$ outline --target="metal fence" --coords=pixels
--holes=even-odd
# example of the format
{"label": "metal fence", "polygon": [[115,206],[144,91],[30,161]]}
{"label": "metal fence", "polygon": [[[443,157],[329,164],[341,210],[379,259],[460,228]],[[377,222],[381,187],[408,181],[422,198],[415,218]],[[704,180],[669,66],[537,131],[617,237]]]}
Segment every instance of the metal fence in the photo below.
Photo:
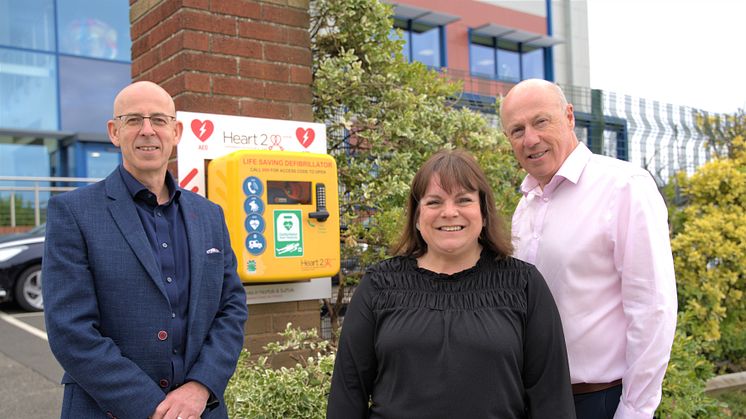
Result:
{"label": "metal fence", "polygon": [[600,113],[605,117],[621,121],[625,124],[628,155],[628,160],[650,171],[660,183],[664,183],[677,172],[683,171],[691,175],[699,167],[714,157],[707,148],[708,135],[697,122],[698,117],[718,116],[718,114],[686,106],[681,106],[663,102],[611,92],[573,86],[562,86],[569,102],[574,103],[575,111],[589,114]]}
{"label": "metal fence", "polygon": [[72,190],[83,185],[99,181],[100,179],[92,178],[41,177],[6,176],[0,176],[0,227],[14,227],[37,226],[46,222],[46,208],[48,199],[54,194]]}
{"label": "metal fence", "polygon": [[[697,122],[698,117],[718,116],[718,114],[687,106],[682,106],[613,92],[570,85],[561,85],[569,102],[575,106],[578,138],[597,153],[625,159],[651,172],[659,184],[664,184],[677,172],[683,171],[691,175],[694,171],[712,158],[712,154],[707,148],[708,135]],[[504,96],[513,84],[472,76],[464,71],[448,69],[442,72],[443,76],[462,84],[462,95],[455,99],[457,106],[467,107],[484,115],[493,126],[498,127],[495,101],[497,97]],[[590,133],[595,130],[594,137]]]}
{"label": "metal fence", "polygon": [[[570,85],[561,85],[569,102],[573,104],[580,127],[577,131],[579,139],[587,144],[594,152],[628,160],[650,171],[660,184],[666,183],[676,172],[683,171],[691,175],[699,167],[711,159],[713,155],[707,148],[708,134],[697,122],[699,117],[719,116],[723,115],[687,106],[682,106],[619,93]],[[472,76],[463,71],[448,69],[442,72],[445,78],[462,83],[462,95],[456,99],[457,106],[467,107],[484,115],[493,126],[499,127],[495,103],[496,98],[505,95],[514,84]],[[596,144],[591,144],[590,132],[596,127]]]}

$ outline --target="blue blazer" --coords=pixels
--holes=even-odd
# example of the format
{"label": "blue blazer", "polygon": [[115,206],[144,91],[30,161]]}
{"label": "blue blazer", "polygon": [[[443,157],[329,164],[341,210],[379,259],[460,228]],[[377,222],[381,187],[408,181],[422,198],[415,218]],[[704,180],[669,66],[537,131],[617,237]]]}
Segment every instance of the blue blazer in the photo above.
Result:
{"label": "blue blazer", "polygon": [[[43,262],[45,317],[50,348],[65,371],[62,381],[65,386],[62,410],[62,418],[94,418],[98,417],[147,418],[165,397],[167,384],[172,382],[171,341],[159,339],[159,332],[171,333],[171,310],[160,272],[133,202],[119,173],[117,169],[104,180],[51,198],[48,205],[45,251]],[[221,208],[200,196],[182,189],[180,200],[189,243],[191,277],[190,281],[185,358],[186,380],[203,383],[219,401],[218,406],[204,412],[202,418],[227,418],[223,393],[234,370],[243,342],[243,327],[247,317],[246,295],[236,271],[236,259],[231,247]]]}

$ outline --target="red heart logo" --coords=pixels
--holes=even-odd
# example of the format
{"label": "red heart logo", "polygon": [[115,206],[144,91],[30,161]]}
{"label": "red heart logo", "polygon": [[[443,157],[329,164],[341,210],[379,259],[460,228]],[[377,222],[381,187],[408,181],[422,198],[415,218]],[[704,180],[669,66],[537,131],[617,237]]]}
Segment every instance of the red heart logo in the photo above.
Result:
{"label": "red heart logo", "polygon": [[213,122],[209,120],[201,121],[196,119],[191,122],[191,128],[193,133],[199,140],[203,142],[207,140],[213,132],[214,128]]}
{"label": "red heart logo", "polygon": [[315,136],[315,132],[312,128],[304,129],[300,127],[296,129],[296,138],[304,148],[308,148],[314,140]]}

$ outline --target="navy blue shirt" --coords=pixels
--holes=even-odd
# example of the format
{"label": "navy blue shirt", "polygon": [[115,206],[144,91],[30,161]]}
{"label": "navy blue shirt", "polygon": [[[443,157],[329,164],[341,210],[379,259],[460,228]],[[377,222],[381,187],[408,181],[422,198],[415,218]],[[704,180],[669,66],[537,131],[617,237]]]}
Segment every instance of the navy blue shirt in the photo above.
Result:
{"label": "navy blue shirt", "polygon": [[144,186],[120,165],[119,171],[126,186],[135,203],[137,211],[161,273],[161,278],[167,293],[172,312],[172,323],[168,335],[172,348],[171,360],[173,372],[171,389],[183,384],[185,379],[184,362],[184,350],[186,342],[187,314],[188,310],[190,277],[189,252],[185,222],[179,203],[180,192],[171,174],[167,171],[165,182],[169,192],[169,201],[159,206],[156,196]]}

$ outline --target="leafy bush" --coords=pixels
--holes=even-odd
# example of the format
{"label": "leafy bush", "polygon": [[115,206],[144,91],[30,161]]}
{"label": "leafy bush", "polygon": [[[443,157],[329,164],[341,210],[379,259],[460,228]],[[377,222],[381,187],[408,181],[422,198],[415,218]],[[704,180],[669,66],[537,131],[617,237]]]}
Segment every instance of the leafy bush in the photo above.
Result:
{"label": "leafy bush", "polygon": [[739,398],[721,398],[722,402],[704,393],[705,382],[715,374],[740,371],[746,367],[746,302],[744,295],[746,288],[746,221],[746,150],[744,146],[746,115],[737,115],[723,138],[715,138],[711,142],[719,145],[718,157],[700,168],[690,177],[679,174],[664,192],[673,204],[669,207],[674,233],[672,244],[677,280],[679,304],[678,324],[670,361],[663,387],[663,399],[657,413],[662,418],[706,418],[729,417],[744,408],[734,405]]}
{"label": "leafy bush", "polygon": [[723,404],[708,396],[704,392],[706,380],[714,376],[712,364],[703,356],[700,340],[686,335],[685,326],[688,322],[683,313],[679,313],[678,325],[673,344],[671,356],[663,385],[663,396],[656,416],[662,418],[714,418],[727,417],[722,412]]}
{"label": "leafy bush", "polygon": [[[292,328],[290,322],[282,334],[284,342],[269,343],[265,348],[267,355],[254,358],[246,351],[241,353],[236,371],[229,383],[225,393],[225,399],[230,418],[273,419],[295,418],[300,419],[323,419],[325,415],[328,395],[334,363],[335,349],[326,341],[319,339],[315,329],[307,331]],[[294,367],[273,368],[272,360],[282,355],[288,355],[297,362]]]}

